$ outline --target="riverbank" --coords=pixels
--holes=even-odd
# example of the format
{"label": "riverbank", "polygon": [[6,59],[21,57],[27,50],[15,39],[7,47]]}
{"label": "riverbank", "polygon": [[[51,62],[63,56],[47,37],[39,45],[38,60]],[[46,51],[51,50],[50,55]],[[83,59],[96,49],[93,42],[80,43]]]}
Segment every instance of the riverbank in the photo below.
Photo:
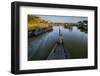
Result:
{"label": "riverbank", "polygon": [[28,37],[37,36],[44,33],[54,30],[51,28],[40,28],[35,30],[29,31],[28,32]]}

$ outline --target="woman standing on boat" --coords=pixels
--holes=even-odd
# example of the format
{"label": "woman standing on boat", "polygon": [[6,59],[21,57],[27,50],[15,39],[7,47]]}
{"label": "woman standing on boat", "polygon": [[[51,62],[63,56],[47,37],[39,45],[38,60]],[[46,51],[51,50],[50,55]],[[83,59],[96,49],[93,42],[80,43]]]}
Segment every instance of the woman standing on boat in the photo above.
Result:
{"label": "woman standing on boat", "polygon": [[60,44],[58,45],[65,43],[63,41],[64,39],[62,34],[60,34],[58,39],[57,44]]}
{"label": "woman standing on boat", "polygon": [[59,27],[59,37],[57,43],[58,44],[60,44],[58,45],[65,43],[63,41],[64,39],[60,29]]}

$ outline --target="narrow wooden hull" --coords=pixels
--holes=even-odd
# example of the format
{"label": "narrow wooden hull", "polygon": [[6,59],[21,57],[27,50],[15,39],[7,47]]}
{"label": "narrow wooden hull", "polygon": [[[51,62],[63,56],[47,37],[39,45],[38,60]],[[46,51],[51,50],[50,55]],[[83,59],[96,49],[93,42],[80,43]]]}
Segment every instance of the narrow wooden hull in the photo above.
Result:
{"label": "narrow wooden hull", "polygon": [[65,50],[63,44],[60,45],[56,44],[52,50],[47,58],[47,60],[60,59],[69,59],[70,57],[68,51],[69,50]]}

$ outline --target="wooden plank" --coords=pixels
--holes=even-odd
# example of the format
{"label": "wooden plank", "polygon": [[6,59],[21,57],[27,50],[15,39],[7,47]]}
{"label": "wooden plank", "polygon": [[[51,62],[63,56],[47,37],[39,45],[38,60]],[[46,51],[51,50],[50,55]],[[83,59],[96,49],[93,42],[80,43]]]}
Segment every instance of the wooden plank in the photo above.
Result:
{"label": "wooden plank", "polygon": [[69,50],[64,51],[66,50],[64,49],[63,45],[58,45],[56,44],[52,50],[47,58],[48,60],[55,59],[68,59],[69,57],[69,56],[68,52],[65,52]]}

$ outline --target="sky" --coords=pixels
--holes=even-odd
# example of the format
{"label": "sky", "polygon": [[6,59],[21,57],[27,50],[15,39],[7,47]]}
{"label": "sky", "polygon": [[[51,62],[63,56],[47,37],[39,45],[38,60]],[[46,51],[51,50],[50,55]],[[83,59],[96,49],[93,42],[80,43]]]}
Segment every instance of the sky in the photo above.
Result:
{"label": "sky", "polygon": [[52,16],[48,15],[36,15],[38,16],[45,20],[53,22],[61,22],[72,23],[76,23],[80,21],[87,20],[88,20],[88,17],[75,16],[56,16],[50,15]]}

